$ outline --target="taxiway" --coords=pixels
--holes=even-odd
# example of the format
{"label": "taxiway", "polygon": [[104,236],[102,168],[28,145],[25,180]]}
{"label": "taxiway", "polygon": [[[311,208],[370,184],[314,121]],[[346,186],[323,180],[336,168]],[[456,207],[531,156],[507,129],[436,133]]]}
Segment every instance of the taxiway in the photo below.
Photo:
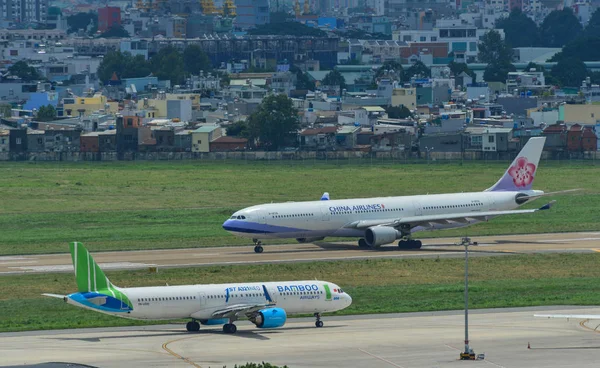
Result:
{"label": "taxiway", "polygon": [[[252,246],[240,247],[213,247],[136,251],[100,252],[93,255],[103,269],[141,269],[149,267],[182,267],[220,265],[273,263],[289,262],[366,259],[374,258],[423,257],[463,257],[465,248],[455,245],[459,238],[434,238],[423,240],[424,247],[420,250],[404,251],[393,245],[385,246],[378,250],[359,249],[354,242],[302,244],[266,245],[264,253],[255,254]],[[600,252],[600,232],[581,232],[579,233],[561,233],[474,237],[479,245],[470,247],[471,254],[485,256],[530,253],[559,252]],[[9,256],[0,256],[0,274],[44,273],[55,272],[73,272],[70,253],[61,254]]]}
{"label": "taxiway", "polygon": [[596,324],[575,320],[541,319],[532,317],[535,312],[554,313],[599,313],[598,309],[578,307],[539,307],[531,308],[476,310],[470,314],[470,331],[471,345],[477,354],[485,354],[485,360],[472,362],[459,362],[458,357],[463,347],[463,311],[335,317],[324,317],[325,328],[315,329],[312,319],[291,319],[284,328],[272,330],[258,330],[248,322],[239,322],[238,335],[228,335],[221,332],[220,326],[204,327],[199,333],[183,333],[183,326],[171,325],[158,326],[46,331],[0,334],[0,349],[1,365],[39,364],[46,362],[69,362],[101,367],[231,367],[248,362],[264,362],[292,367],[401,367],[456,367],[465,365],[487,367],[596,367],[600,357],[600,335],[593,330]]}

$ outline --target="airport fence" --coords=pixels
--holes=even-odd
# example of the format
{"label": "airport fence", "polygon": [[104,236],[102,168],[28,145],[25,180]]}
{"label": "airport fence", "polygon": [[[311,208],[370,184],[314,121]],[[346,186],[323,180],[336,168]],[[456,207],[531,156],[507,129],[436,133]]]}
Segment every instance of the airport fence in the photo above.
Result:
{"label": "airport fence", "polygon": [[[42,162],[47,161],[80,162],[143,161],[194,161],[239,163],[260,162],[267,164],[276,164],[287,163],[293,165],[323,164],[334,165],[382,165],[405,164],[463,164],[474,161],[488,163],[510,163],[516,156],[518,152],[504,153],[475,151],[471,152],[418,152],[396,151],[367,152],[357,151],[284,151],[267,152],[262,151],[236,151],[232,152],[211,152],[203,153],[181,152],[128,152],[124,153],[110,152],[97,153],[85,152],[35,152],[17,154],[9,152],[0,152],[0,161],[21,161]],[[592,152],[571,153],[565,152],[543,152],[542,162],[569,162],[574,164],[591,165],[600,164],[600,151]]]}

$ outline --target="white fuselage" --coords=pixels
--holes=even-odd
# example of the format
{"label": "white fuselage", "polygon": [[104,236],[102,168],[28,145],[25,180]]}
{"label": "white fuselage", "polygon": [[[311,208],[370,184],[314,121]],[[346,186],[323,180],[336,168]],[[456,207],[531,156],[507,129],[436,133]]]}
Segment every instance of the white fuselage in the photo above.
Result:
{"label": "white fuselage", "polygon": [[328,282],[312,280],[306,281],[252,283],[220,284],[129,288],[120,288],[133,305],[133,309],[127,313],[114,313],[87,307],[68,297],[67,303],[121,317],[140,319],[150,319],[157,320],[162,319],[193,318],[199,320],[210,320],[214,318],[213,313],[235,305],[259,305],[263,304],[284,309],[289,314],[321,313],[337,311],[348,307],[352,301],[351,297],[340,289],[338,285]]}
{"label": "white fuselage", "polygon": [[[313,238],[334,236],[339,237],[362,237],[365,233],[364,229],[357,229],[347,226],[355,221],[376,220],[393,220],[407,217],[459,213],[511,210],[520,207],[515,198],[519,193],[526,194],[543,193],[539,191],[530,191],[482,192],[367,198],[266,204],[249,207],[236,212],[222,225],[224,229],[236,235],[260,239],[269,238]],[[445,229],[468,226],[479,222],[481,220],[471,219],[465,222],[434,223],[427,227],[421,226],[411,230],[415,231]]]}

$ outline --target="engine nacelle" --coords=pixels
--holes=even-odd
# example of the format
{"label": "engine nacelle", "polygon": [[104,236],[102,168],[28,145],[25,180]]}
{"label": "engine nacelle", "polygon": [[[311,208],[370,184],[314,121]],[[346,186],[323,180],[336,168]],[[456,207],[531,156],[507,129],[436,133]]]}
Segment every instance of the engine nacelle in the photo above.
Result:
{"label": "engine nacelle", "polygon": [[259,328],[275,328],[280,327],[284,325],[287,319],[287,315],[284,309],[278,308],[269,308],[258,311],[256,315],[249,319],[254,324]]}
{"label": "engine nacelle", "polygon": [[224,318],[220,319],[216,319],[200,320],[200,323],[203,325],[221,325],[228,324],[230,319]]}
{"label": "engine nacelle", "polygon": [[368,246],[375,248],[379,247],[384,244],[388,244],[391,243],[397,239],[401,238],[401,233],[395,229],[391,227],[381,226],[375,226],[367,229],[365,233],[365,240]]}
{"label": "engine nacelle", "polygon": [[319,241],[324,239],[324,237],[314,237],[310,238],[297,238],[295,239],[299,242],[297,243],[311,243],[315,241]]}

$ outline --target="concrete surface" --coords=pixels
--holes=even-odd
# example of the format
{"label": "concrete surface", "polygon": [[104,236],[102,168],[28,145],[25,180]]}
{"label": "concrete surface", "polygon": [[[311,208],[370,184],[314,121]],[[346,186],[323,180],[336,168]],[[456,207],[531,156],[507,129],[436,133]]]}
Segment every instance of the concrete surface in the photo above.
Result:
{"label": "concrete surface", "polygon": [[[103,269],[141,269],[151,266],[172,267],[289,262],[324,260],[338,260],[405,257],[463,257],[465,248],[454,245],[460,240],[456,238],[423,239],[424,248],[420,250],[404,251],[393,245],[383,247],[379,250],[369,250],[359,249],[355,242],[333,243],[321,242],[310,244],[265,245],[265,251],[261,254],[254,253],[253,246],[241,247],[220,247],[139,251],[100,252],[93,255]],[[560,252],[589,252],[600,251],[600,232],[583,232],[579,233],[563,233],[473,237],[479,244],[470,248],[474,255],[501,255],[525,253]],[[9,256],[0,256],[0,274],[67,272],[73,271],[69,253],[62,254]],[[69,247],[65,243],[65,251]]]}
{"label": "concrete surface", "polygon": [[597,367],[600,356],[600,336],[593,330],[595,323],[583,323],[577,320],[541,319],[532,317],[535,312],[554,313],[581,313],[600,314],[599,308],[579,307],[539,307],[529,308],[477,310],[470,314],[470,331],[471,345],[477,354],[485,353],[485,361],[463,362],[458,360],[459,353],[464,347],[464,316],[462,311],[335,317],[324,317],[325,328],[315,329],[313,319],[290,320],[283,329],[259,330],[247,322],[238,322],[238,335],[225,335],[219,326],[204,326],[199,333],[183,333],[183,326],[168,325],[158,326],[24,332],[0,334],[0,364],[9,365],[36,364],[47,362],[71,362],[101,367],[232,367],[236,364],[263,361],[292,368],[301,367],[463,367]]}

